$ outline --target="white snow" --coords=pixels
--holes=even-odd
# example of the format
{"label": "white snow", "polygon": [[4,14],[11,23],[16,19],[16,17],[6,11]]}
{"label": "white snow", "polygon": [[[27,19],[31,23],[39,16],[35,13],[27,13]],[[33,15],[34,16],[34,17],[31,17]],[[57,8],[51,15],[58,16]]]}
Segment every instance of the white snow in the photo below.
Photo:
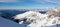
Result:
{"label": "white snow", "polygon": [[[20,19],[21,20],[27,19],[26,22],[30,22],[30,24],[27,25],[27,27],[45,27],[45,26],[52,26],[52,25],[60,24],[60,17],[59,16],[58,17],[56,16],[54,17],[55,14],[57,14],[58,15],[57,12],[59,12],[56,10],[56,13],[54,13],[55,11],[52,10],[52,13],[51,14],[49,12],[45,14],[42,14],[36,11],[28,11],[29,12],[23,13],[23,14],[18,14],[18,15],[14,16],[15,19]],[[19,22],[19,24],[22,24],[23,23],[23,21]],[[47,17],[51,15],[51,17]],[[52,15],[54,13],[54,15]],[[53,26],[56,27],[56,26]]]}
{"label": "white snow", "polygon": [[23,24],[23,21],[22,21],[20,22],[19,23],[19,24]]}
{"label": "white snow", "polygon": [[0,16],[0,27],[27,27],[25,25],[21,25],[17,23],[15,23],[15,22],[4,18]]}

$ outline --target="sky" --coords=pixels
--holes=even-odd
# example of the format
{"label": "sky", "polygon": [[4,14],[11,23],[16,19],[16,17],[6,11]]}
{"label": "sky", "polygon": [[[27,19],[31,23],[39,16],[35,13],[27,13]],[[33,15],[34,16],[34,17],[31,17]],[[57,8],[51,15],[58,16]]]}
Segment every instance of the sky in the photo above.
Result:
{"label": "sky", "polygon": [[0,0],[0,9],[33,9],[36,8],[34,9],[40,8],[53,7],[60,7],[60,0]]}

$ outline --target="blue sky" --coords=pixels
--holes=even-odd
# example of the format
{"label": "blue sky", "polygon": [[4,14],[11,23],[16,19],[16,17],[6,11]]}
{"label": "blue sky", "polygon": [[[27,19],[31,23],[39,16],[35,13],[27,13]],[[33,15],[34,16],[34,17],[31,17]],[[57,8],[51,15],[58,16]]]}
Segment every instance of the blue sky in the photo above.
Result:
{"label": "blue sky", "polygon": [[0,9],[31,9],[36,8],[40,8],[53,7],[60,7],[60,0],[0,0]]}

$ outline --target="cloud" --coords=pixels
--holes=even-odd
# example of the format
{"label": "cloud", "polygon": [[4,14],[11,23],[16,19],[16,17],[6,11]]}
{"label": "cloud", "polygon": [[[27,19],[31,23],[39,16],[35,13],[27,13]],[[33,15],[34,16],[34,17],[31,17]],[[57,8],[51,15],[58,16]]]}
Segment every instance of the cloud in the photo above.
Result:
{"label": "cloud", "polygon": [[[28,0],[29,1],[33,1],[39,3],[51,3],[60,4],[60,0]],[[27,0],[0,0],[0,2],[22,2],[27,1]]]}
{"label": "cloud", "polygon": [[32,0],[39,3],[53,3],[60,4],[60,0]]}
{"label": "cloud", "polygon": [[60,0],[46,0],[46,2],[57,3],[55,4],[60,4]]}

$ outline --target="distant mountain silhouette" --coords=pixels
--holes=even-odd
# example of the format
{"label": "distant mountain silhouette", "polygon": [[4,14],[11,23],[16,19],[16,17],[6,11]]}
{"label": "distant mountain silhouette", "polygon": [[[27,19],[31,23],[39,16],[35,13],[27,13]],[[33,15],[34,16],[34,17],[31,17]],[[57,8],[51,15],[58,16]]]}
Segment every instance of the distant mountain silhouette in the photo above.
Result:
{"label": "distant mountain silhouette", "polygon": [[23,11],[19,10],[21,11],[17,10],[0,10],[0,16],[6,19],[13,20],[12,17],[18,14],[22,14],[23,13],[27,11]]}

